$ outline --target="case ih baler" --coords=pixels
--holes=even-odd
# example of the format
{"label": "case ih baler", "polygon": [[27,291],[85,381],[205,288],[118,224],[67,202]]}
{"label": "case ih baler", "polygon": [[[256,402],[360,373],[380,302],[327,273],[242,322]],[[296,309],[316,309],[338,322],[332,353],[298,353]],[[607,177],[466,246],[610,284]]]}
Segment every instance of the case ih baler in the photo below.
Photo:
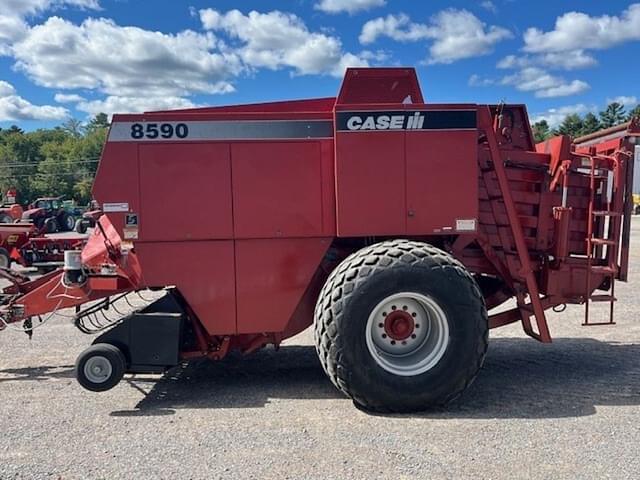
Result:
{"label": "case ih baler", "polygon": [[[524,105],[425,104],[414,69],[349,69],[337,98],[115,116],[95,181],[94,195],[106,211],[81,254],[67,253],[65,268],[30,282],[8,274],[14,284],[4,291],[3,319],[8,323],[24,321],[30,329],[41,315],[105,298],[78,312],[76,323],[83,331],[103,330],[92,319],[115,299],[146,288],[166,290],[159,300],[114,322],[76,361],[80,384],[96,392],[114,387],[125,372],[160,372],[192,357],[223,358],[231,349],[246,353],[281,342],[315,323],[315,342],[322,365],[334,385],[360,405],[372,410],[409,411],[445,403],[460,394],[478,373],[487,349],[488,329],[522,321],[525,333],[543,342],[551,341],[544,310],[569,303],[614,302],[614,282],[627,277],[632,160],[626,144],[606,154],[574,152],[569,138],[559,137],[536,148]],[[491,316],[486,311],[514,298],[513,307]]]}

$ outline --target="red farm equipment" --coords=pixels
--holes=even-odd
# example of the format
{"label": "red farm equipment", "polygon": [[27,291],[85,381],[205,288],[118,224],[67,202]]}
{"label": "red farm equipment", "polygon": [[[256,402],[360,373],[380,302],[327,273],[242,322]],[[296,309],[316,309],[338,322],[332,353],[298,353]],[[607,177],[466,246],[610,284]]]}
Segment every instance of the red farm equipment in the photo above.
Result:
{"label": "red farm equipment", "polygon": [[63,238],[54,238],[41,235],[37,227],[30,223],[18,223],[6,224],[0,223],[0,268],[8,269],[13,262],[25,267],[35,267],[40,273],[47,273],[63,265],[64,251],[81,249],[86,241],[86,236],[67,236]]}
{"label": "red farm equipment", "polygon": [[[94,195],[105,211],[82,253],[66,253],[65,268],[29,282],[5,272],[13,284],[4,290],[2,316],[6,325],[24,320],[30,330],[39,316],[67,307],[78,307],[76,325],[85,332],[103,332],[78,358],[75,371],[82,386],[100,392],[115,386],[126,372],[160,372],[195,357],[223,358],[231,349],[248,353],[269,344],[277,345],[315,323],[316,347],[322,366],[336,387],[368,410],[411,411],[445,403],[459,395],[477,375],[487,350],[489,329],[521,321],[525,333],[542,342],[552,341],[544,310],[561,305],[613,300],[613,281],[627,278],[632,168],[630,148],[636,136],[606,152],[576,150],[567,136],[536,147],[524,105],[425,104],[414,69],[348,69],[338,97],[308,100],[115,116],[94,183]],[[147,288],[165,291],[160,299],[105,326],[91,319],[117,299]],[[488,310],[515,298],[514,307],[490,316]]]}

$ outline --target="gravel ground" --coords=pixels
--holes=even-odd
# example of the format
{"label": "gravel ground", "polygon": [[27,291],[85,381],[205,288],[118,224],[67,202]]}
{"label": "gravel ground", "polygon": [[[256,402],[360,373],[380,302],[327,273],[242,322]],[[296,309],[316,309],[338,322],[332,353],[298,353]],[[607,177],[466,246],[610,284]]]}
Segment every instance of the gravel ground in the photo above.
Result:
{"label": "gravel ground", "polygon": [[[638,478],[640,470],[638,419],[640,415],[640,324],[636,319],[640,303],[634,287],[640,284],[640,218],[634,218],[631,283],[618,285],[617,327],[580,327],[584,309],[573,305],[561,314],[549,314],[555,342],[546,346],[524,337],[517,325],[493,331],[488,357],[480,376],[461,399],[446,409],[413,415],[376,416],[359,411],[330,385],[315,356],[310,330],[289,341],[277,352],[270,348],[243,359],[234,356],[219,363],[195,362],[161,376],[131,376],[110,392],[95,395],[80,388],[74,380],[73,364],[77,355],[91,341],[61,317],[37,332],[31,342],[21,332],[5,331],[0,334],[0,478],[110,479],[237,478],[319,479],[430,478]],[[604,304],[594,310],[605,318]]]}

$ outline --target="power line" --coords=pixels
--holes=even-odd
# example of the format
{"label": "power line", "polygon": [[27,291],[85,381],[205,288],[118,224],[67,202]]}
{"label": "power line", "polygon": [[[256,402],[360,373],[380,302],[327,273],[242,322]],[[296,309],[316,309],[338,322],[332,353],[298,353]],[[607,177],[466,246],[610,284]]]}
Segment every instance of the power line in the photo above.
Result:
{"label": "power line", "polygon": [[5,179],[28,178],[32,178],[40,176],[51,177],[59,177],[80,176],[93,177],[93,175],[87,172],[69,172],[67,173],[41,173],[18,175],[0,176],[0,179]]}
{"label": "power line", "polygon": [[[44,161],[48,159],[46,159],[41,162],[34,163],[14,164],[3,164],[5,165],[0,164],[0,168],[4,168],[31,167],[38,166]],[[92,164],[100,162],[99,158],[95,160],[82,160],[78,161],[74,160],[63,160],[65,163],[68,162],[75,164]]]}

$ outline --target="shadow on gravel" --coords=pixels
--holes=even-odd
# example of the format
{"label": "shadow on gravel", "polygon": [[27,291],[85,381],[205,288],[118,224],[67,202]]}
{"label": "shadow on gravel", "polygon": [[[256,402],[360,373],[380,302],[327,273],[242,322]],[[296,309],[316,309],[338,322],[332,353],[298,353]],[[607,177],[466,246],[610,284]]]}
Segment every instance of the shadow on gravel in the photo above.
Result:
{"label": "shadow on gravel", "polygon": [[54,378],[70,378],[74,377],[74,366],[46,366],[25,368],[5,369],[0,371],[0,383],[6,382],[23,381],[27,380],[32,381],[42,381]]}
{"label": "shadow on gravel", "polygon": [[[556,339],[552,345],[543,345],[525,338],[501,338],[492,340],[484,367],[476,381],[461,398],[446,408],[411,416],[425,418],[553,418],[583,416],[594,414],[596,406],[617,405],[640,405],[640,345],[608,343],[590,339]],[[173,409],[188,408],[252,408],[264,406],[272,398],[313,399],[328,399],[343,398],[325,377],[312,346],[286,346],[277,351],[269,348],[248,357],[233,356],[220,362],[198,361],[172,370],[152,386],[149,392],[133,411],[112,412],[113,416],[135,416],[171,414]],[[135,377],[128,381],[135,386],[138,382]],[[143,383],[135,388],[144,390]],[[342,408],[354,408],[346,404]]]}

